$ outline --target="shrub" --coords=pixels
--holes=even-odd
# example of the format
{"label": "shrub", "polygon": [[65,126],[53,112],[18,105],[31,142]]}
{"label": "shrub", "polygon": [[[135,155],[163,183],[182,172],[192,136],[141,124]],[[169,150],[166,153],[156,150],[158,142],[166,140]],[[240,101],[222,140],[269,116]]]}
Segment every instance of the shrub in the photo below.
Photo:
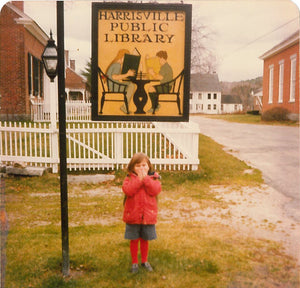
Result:
{"label": "shrub", "polygon": [[252,111],[247,111],[247,114],[254,115],[259,115],[260,113],[260,111],[258,110],[250,110]]}
{"label": "shrub", "polygon": [[281,107],[275,107],[265,111],[262,115],[262,120],[265,121],[285,121],[289,120],[288,115],[290,113],[289,110],[286,109]]}

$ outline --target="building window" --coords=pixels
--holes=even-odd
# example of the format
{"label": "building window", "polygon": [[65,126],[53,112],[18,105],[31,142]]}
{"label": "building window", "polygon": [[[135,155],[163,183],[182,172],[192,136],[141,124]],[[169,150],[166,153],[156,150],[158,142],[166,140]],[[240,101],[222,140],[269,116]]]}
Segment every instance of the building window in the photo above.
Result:
{"label": "building window", "polygon": [[211,93],[208,93],[208,98],[210,101],[211,97]]}
{"label": "building window", "polygon": [[237,104],[234,104],[234,111],[237,111],[238,109],[238,108]]}
{"label": "building window", "polygon": [[31,81],[32,77],[32,64],[31,62],[32,58],[31,54],[28,53],[28,94],[31,95],[32,95],[32,79]]}
{"label": "building window", "polygon": [[28,54],[28,89],[29,95],[37,96],[42,97],[43,95],[43,65],[41,61],[40,60],[29,53]]}
{"label": "building window", "polygon": [[213,109],[216,110],[217,109],[217,105],[215,104],[214,103]]}
{"label": "building window", "polygon": [[208,104],[208,110],[211,110],[211,104]]}
{"label": "building window", "polygon": [[282,103],[283,101],[283,89],[284,73],[284,62],[283,60],[279,62],[279,90],[278,99],[278,103]]}
{"label": "building window", "polygon": [[198,111],[202,111],[203,109],[203,104],[196,104],[196,110]]}
{"label": "building window", "polygon": [[295,102],[295,98],[296,80],[296,55],[293,55],[290,57],[291,61],[291,66],[290,83],[290,102]]}
{"label": "building window", "polygon": [[202,93],[200,91],[198,94],[198,100],[202,100]]}
{"label": "building window", "polygon": [[82,101],[83,99],[83,94],[81,92],[77,91],[70,91],[69,94],[69,100],[74,101]]}
{"label": "building window", "polygon": [[273,87],[274,71],[274,65],[270,65],[272,66],[269,66],[269,94],[268,103],[273,103]]}
{"label": "building window", "polygon": [[191,96],[188,98],[193,99],[193,93],[191,92],[189,96]]}
{"label": "building window", "polygon": [[217,97],[217,93],[214,93],[213,95],[213,99],[215,99],[216,101]]}
{"label": "building window", "polygon": [[221,111],[225,110],[224,109],[224,105],[222,103],[221,105]]}

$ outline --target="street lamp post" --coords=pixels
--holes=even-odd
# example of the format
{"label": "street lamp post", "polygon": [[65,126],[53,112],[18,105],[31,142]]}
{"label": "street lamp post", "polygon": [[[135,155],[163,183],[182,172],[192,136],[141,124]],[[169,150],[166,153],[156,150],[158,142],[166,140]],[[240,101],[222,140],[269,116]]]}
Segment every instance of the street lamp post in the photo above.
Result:
{"label": "street lamp post", "polygon": [[42,57],[47,74],[53,83],[55,76],[58,75],[58,91],[59,113],[59,134],[60,178],[61,210],[61,222],[62,244],[62,272],[64,276],[68,276],[70,268],[69,253],[69,243],[68,220],[68,200],[67,177],[66,145],[66,120],[65,97],[64,56],[64,1],[56,1],[57,11],[57,40],[58,44],[57,49],[52,38],[52,33],[50,33],[50,38],[44,51]]}
{"label": "street lamp post", "polygon": [[47,74],[51,81],[52,82],[54,82],[54,78],[56,77],[57,73],[58,56],[57,49],[55,42],[52,37],[52,32],[50,29],[50,38],[48,41],[47,46],[46,46],[42,55],[42,60]]}
{"label": "street lamp post", "polygon": [[66,118],[65,95],[65,70],[64,47],[64,1],[56,1],[57,15],[57,36],[58,66],[57,68],[58,72],[58,90],[59,112],[59,131],[60,153],[60,179],[61,201],[61,220],[62,242],[62,256],[63,260],[62,267],[62,272],[64,276],[68,276],[70,268],[69,253],[69,244],[68,221],[68,201],[67,170],[66,147]]}

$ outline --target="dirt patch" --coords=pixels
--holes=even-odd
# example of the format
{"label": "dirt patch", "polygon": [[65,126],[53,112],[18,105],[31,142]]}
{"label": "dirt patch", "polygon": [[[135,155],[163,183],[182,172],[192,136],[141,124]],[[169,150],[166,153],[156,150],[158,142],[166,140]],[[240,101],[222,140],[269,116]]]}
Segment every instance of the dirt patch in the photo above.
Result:
{"label": "dirt patch", "polygon": [[231,215],[231,219],[220,218],[220,222],[227,222],[228,225],[233,225],[238,231],[247,235],[281,242],[287,253],[297,259],[298,263],[300,263],[300,249],[299,245],[300,233],[300,223],[288,217],[284,211],[283,206],[291,200],[267,185],[263,185],[259,187],[243,187],[240,189],[236,190],[229,187],[221,187],[215,186],[211,188],[219,195],[220,199],[221,198],[229,204],[229,206],[223,213]]}
{"label": "dirt patch", "polygon": [[[82,190],[79,186],[75,186],[71,188],[73,189],[69,189],[68,193],[68,197],[74,198],[90,196],[90,197],[101,196],[109,195],[113,196],[120,195],[122,192],[121,188],[116,186],[104,187],[100,187],[96,189],[86,190]],[[32,197],[60,197],[60,193],[51,193],[45,192],[43,193],[30,193],[29,195]]]}
{"label": "dirt patch", "polygon": [[60,193],[50,193],[44,192],[46,193],[30,193],[29,195],[32,197],[59,197],[60,195]]}
{"label": "dirt patch", "polygon": [[175,201],[167,197],[161,201],[168,201],[168,208],[160,210],[160,215],[161,221],[171,221],[175,220],[184,221],[196,221],[217,222],[226,225],[247,236],[271,240],[279,242],[284,246],[285,252],[293,257],[297,258],[298,263],[300,263],[300,250],[298,238],[300,240],[300,223],[288,217],[284,211],[283,205],[291,200],[284,196],[277,191],[267,185],[262,185],[258,187],[242,187],[238,189],[230,186],[211,186],[211,191],[217,196],[215,197],[226,204],[221,207],[213,208],[210,207],[205,209],[201,208],[199,203],[195,201],[182,203],[179,198]]}
{"label": "dirt patch", "polygon": [[69,195],[72,197],[83,197],[90,196],[88,197],[103,196],[119,196],[123,194],[121,187],[116,186],[112,186],[106,187],[102,186],[96,189],[84,190],[82,190],[79,186],[75,186],[70,192]]}

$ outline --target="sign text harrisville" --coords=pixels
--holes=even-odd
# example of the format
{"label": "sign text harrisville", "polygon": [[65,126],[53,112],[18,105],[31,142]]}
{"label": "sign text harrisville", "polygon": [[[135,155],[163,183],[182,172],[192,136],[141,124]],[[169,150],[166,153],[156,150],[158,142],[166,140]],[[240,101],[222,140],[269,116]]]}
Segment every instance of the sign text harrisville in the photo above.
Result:
{"label": "sign text harrisville", "polygon": [[184,13],[180,11],[176,11],[172,12],[168,11],[103,11],[99,11],[99,20],[109,21],[109,32],[104,34],[104,42],[115,43],[113,42],[126,43],[130,42],[133,43],[173,43],[177,35],[169,33],[169,23],[176,21],[184,21],[185,17]]}

